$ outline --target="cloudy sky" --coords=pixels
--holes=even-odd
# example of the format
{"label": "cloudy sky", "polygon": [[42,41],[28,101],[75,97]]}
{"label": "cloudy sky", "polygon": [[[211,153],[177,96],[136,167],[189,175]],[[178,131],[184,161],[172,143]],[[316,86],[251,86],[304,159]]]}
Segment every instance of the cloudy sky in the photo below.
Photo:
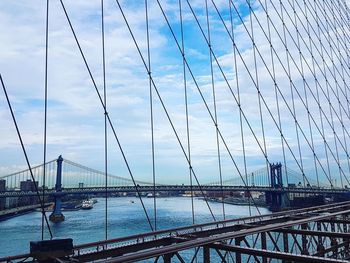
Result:
{"label": "cloudy sky", "polygon": [[[318,176],[321,182],[337,181],[336,185],[347,184],[350,170],[348,157],[350,112],[347,99],[350,95],[349,82],[349,26],[343,1],[328,3],[289,1],[251,1],[252,10],[248,8],[249,0],[236,1],[231,5],[232,27],[228,0],[208,1],[208,14],[213,62],[213,80],[211,74],[205,1],[182,1],[185,57],[187,61],[186,73],[189,119],[190,152],[193,168],[200,182],[219,181],[217,146],[215,124],[211,116],[215,116],[213,89],[214,84],[218,125],[222,137],[219,141],[223,178],[227,180],[264,167],[267,162],[286,162],[287,166],[313,180]],[[47,160],[55,159],[60,153],[65,158],[99,170],[104,170],[104,111],[68,24],[60,1],[50,1],[49,22]],[[116,1],[105,0],[105,30],[107,109],[135,179],[152,181],[152,169],[149,78],[141,58],[148,64],[146,26],[144,1],[119,1],[142,55],[138,53]],[[155,154],[156,176],[159,183],[188,183],[188,159],[183,61],[177,42],[181,46],[181,27],[178,1],[151,1],[149,3],[149,23],[151,70],[154,81],[153,94]],[[0,2],[0,70],[12,103],[22,136],[32,164],[40,164],[43,160],[45,50],[45,30],[46,8],[45,1],[15,1],[5,0]],[[98,88],[103,96],[101,26],[101,0],[79,1],[63,1]],[[4,95],[0,95],[0,176],[25,168],[24,159]],[[109,126],[108,133],[108,164],[110,173],[128,178],[129,176],[118,146]],[[161,97],[179,140],[178,140],[160,102]],[[163,9],[173,31],[173,36],[159,7]]]}

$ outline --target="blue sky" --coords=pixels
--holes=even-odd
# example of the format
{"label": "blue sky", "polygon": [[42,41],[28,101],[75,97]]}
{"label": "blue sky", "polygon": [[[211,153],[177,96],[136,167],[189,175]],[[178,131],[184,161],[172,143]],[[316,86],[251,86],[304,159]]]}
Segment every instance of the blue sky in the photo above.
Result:
{"label": "blue sky", "polygon": [[[61,154],[68,159],[100,170],[104,170],[104,126],[103,111],[72,36],[59,1],[51,1],[50,8],[48,107],[48,161]],[[32,165],[43,161],[43,114],[45,43],[45,4],[41,1],[5,1],[0,2],[0,71],[5,81]],[[135,177],[140,180],[152,181],[148,77],[115,2],[106,0],[106,81],[108,97],[107,107]],[[315,170],[313,154],[308,144],[311,140],[307,111],[304,106],[304,84],[298,68],[291,63],[290,70],[292,81],[302,98],[298,98],[294,89],[295,113],[306,138],[299,131],[302,159],[300,160],[294,121],[287,106],[292,107],[292,96],[288,78],[283,68],[287,66],[287,57],[284,46],[277,33],[283,35],[282,23],[271,2],[267,0],[275,29],[271,26],[272,42],[280,60],[274,54],[276,81],[284,96],[287,103],[278,95],[283,133],[297,161],[285,147],[287,166],[298,171],[301,161],[306,174],[315,178]],[[152,74],[178,133],[182,144],[186,147],[186,127],[182,59],[158,6],[155,1],[150,1],[150,23]],[[201,182],[218,181],[218,168],[215,127],[187,70],[191,144],[193,167]],[[274,118],[278,120],[274,85],[264,63],[271,69],[271,57],[269,44],[257,20],[253,15],[253,32],[261,57],[256,53],[257,73],[255,69],[254,53],[251,42],[244,26],[251,30],[249,12],[246,1],[235,1],[244,25],[234,11],[234,31],[237,47],[253,78],[257,82]],[[310,32],[313,39],[314,61],[308,50],[308,39],[306,30],[300,26],[300,32],[305,42],[300,40],[305,59],[301,61],[292,37],[287,34],[290,56],[299,64],[303,64],[309,106],[315,120],[311,125],[315,151],[323,167],[327,168],[325,148],[321,134],[317,129],[322,126],[317,103],[310,91],[316,92],[315,75],[318,79],[320,87],[327,88],[324,75],[328,75],[330,85],[337,87],[330,73],[340,68],[340,62],[334,53],[335,65],[326,54],[324,67],[316,67],[316,74],[308,68],[313,62],[322,65],[322,58],[315,48],[321,49],[317,33]],[[100,16],[100,1],[65,1],[66,7],[99,89],[103,88]],[[188,166],[154,91],[156,173],[158,182],[188,183]],[[256,140],[263,146],[257,91],[242,61],[237,56],[237,66],[242,108],[257,138],[250,131],[247,123],[243,122],[248,172],[265,166],[265,160]],[[213,102],[208,47],[187,5],[183,0],[184,16],[185,50],[189,65],[213,113]],[[214,80],[220,129],[241,173],[244,174],[244,168],[238,108],[216,64],[214,62]],[[339,137],[340,142],[334,139],[332,128],[323,117],[325,139],[331,148],[328,152],[332,177],[340,179],[337,164],[337,157],[333,158],[330,152],[337,153],[343,172],[349,177],[349,168],[345,152],[339,143],[348,144],[348,137],[343,135],[340,121],[335,116],[342,114],[344,126],[349,128],[349,119],[343,109],[339,109],[336,96],[330,91],[329,99],[334,103],[334,110],[329,109],[326,97],[320,92],[319,101],[329,119],[333,116],[334,127]],[[4,97],[0,96],[0,176],[26,167]],[[237,89],[232,43],[219,17],[209,0],[212,47],[236,97]],[[147,46],[145,28],[144,1],[120,1],[143,54],[147,58]],[[270,162],[283,161],[281,137],[272,118],[266,108],[262,107],[267,152]],[[109,128],[109,170],[112,174],[129,177],[116,143]],[[179,41],[180,31],[178,1],[161,1]],[[238,173],[220,141],[224,179],[236,177]],[[204,1],[190,1],[206,33],[206,21]],[[258,1],[252,1],[255,13],[262,27],[267,30],[266,14]],[[230,27],[228,1],[215,1],[228,27]],[[286,13],[292,14],[291,6],[285,3],[284,16],[293,36],[297,35]],[[336,23],[337,31],[329,28],[330,36],[346,38]],[[339,82],[339,92],[348,88],[340,82],[341,76],[336,73],[336,77]],[[327,33],[322,31],[320,41],[327,42]],[[309,21],[316,29],[316,22],[309,13]],[[346,110],[345,96],[339,96]],[[321,181],[326,181],[326,175],[320,172]],[[272,1],[279,11],[279,1]],[[302,19],[306,23],[301,11],[296,7]],[[345,73],[343,77],[346,82],[350,77]],[[338,51],[346,53],[342,45]]]}

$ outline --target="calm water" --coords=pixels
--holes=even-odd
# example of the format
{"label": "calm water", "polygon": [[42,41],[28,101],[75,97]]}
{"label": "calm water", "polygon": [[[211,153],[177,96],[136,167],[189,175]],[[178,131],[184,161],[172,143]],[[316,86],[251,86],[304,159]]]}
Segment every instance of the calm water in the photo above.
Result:
{"label": "calm water", "polygon": [[[64,222],[57,224],[50,224],[54,237],[72,237],[75,245],[76,244],[100,240],[104,239],[105,205],[105,200],[101,197],[91,210],[68,211],[64,212],[66,219]],[[0,257],[17,254],[27,253],[29,250],[29,241],[37,240],[41,240],[41,215],[38,211],[24,215],[0,222]],[[119,237],[144,232],[149,232],[150,228],[146,221],[144,214],[138,199],[131,197],[123,197],[121,198],[112,198],[108,199],[108,234],[110,238]],[[170,198],[157,198],[157,229],[165,229],[192,224],[191,207],[191,199],[183,197],[174,197]],[[200,223],[213,221],[205,202],[199,199],[195,199],[195,219],[196,223]],[[249,215],[249,210],[247,206],[227,205],[225,207],[227,218],[236,218]],[[222,204],[218,203],[209,203],[217,219],[222,219]],[[153,198],[145,198],[144,201],[150,216],[153,220]],[[262,214],[270,212],[264,208],[260,208]],[[252,215],[257,214],[256,210],[252,209]]]}

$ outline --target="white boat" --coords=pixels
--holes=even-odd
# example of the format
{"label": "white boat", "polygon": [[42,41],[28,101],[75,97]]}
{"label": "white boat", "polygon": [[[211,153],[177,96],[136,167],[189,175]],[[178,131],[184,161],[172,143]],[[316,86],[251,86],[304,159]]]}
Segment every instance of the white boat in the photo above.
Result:
{"label": "white boat", "polygon": [[81,209],[86,209],[84,210],[90,209],[94,208],[93,207],[94,202],[91,200],[84,200],[82,203]]}

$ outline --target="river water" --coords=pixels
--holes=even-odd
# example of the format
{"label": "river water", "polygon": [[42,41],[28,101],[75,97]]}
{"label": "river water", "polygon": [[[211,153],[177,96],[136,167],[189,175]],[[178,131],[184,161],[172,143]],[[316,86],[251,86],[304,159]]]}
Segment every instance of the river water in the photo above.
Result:
{"label": "river water", "polygon": [[[105,202],[104,198],[97,198],[98,201],[91,210],[66,211],[64,213],[66,221],[56,224],[50,223],[53,234],[56,238],[68,237],[73,238],[74,244],[78,244],[105,239]],[[29,241],[37,240],[41,240],[41,213],[37,212],[33,212],[28,214],[23,215],[0,222],[0,257],[18,254],[29,253]],[[108,237],[113,238],[120,237],[143,232],[149,232],[150,228],[138,199],[133,197],[108,198]],[[157,198],[157,230],[189,225],[192,224],[192,219],[191,198],[187,197],[169,197],[165,198]],[[203,200],[195,198],[194,201],[195,219],[195,223],[211,222],[213,219],[206,204]],[[250,215],[248,206],[240,206],[225,204],[225,210],[226,218],[237,218]],[[223,219],[221,203],[210,202],[210,206],[217,220]],[[153,198],[143,198],[145,205],[151,219],[153,220]],[[265,208],[259,208],[261,214],[265,214],[270,212]],[[256,208],[251,208],[252,215],[257,214]]]}

